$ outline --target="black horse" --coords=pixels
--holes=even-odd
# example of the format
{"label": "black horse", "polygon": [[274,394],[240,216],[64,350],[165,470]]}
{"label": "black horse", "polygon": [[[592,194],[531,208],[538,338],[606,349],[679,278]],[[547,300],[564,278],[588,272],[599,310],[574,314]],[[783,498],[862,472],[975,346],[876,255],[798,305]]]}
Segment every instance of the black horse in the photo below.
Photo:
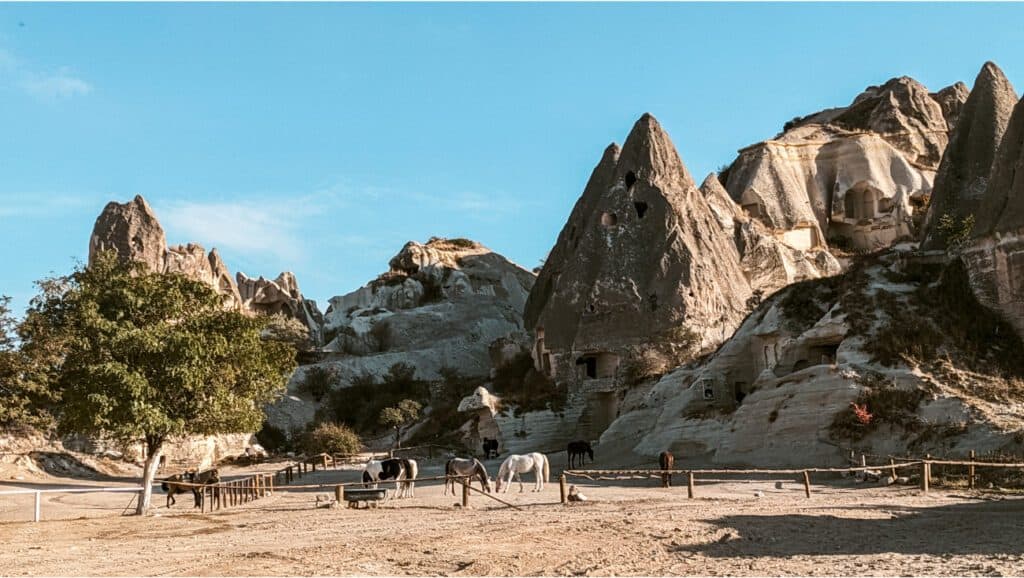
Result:
{"label": "black horse", "polygon": [[580,465],[585,465],[585,455],[588,455],[592,463],[594,460],[594,452],[589,442],[580,440],[571,442],[568,444],[567,449],[569,461],[569,469],[575,466],[575,458],[579,458]]}
{"label": "black horse", "polygon": [[204,494],[205,486],[214,486],[212,496],[215,500],[219,496],[220,490],[216,485],[221,481],[218,469],[214,468],[193,474],[192,483],[199,485],[201,487],[193,487],[192,489],[196,502],[195,507],[203,508]]}
{"label": "black horse", "polygon": [[166,503],[167,509],[176,503],[175,494],[191,492],[194,498],[194,505],[198,505],[199,501],[198,493],[192,487],[181,484],[192,484],[195,473],[188,471],[177,474],[175,474],[164,479],[161,484],[161,489],[167,493]]}
{"label": "black horse", "polygon": [[498,449],[499,445],[497,439],[491,439],[484,437],[483,440],[483,446],[484,456],[486,460],[492,457],[498,457]]}

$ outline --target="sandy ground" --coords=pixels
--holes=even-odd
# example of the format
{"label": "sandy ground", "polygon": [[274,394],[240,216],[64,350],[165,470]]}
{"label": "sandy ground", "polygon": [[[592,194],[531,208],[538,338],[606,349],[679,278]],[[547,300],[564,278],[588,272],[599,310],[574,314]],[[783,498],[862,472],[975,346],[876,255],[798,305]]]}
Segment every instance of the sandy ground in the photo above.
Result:
{"label": "sandy ground", "polygon": [[[469,509],[463,509],[435,483],[419,483],[415,499],[391,500],[375,510],[316,509],[316,496],[332,494],[331,490],[289,489],[250,504],[205,515],[193,514],[190,496],[180,497],[177,506],[165,510],[163,494],[155,494],[156,513],[148,517],[119,516],[130,497],[123,494],[57,495],[46,497],[42,523],[20,522],[31,515],[31,498],[0,498],[0,575],[813,575],[1024,575],[1024,498],[937,490],[924,497],[912,488],[864,488],[842,479],[815,485],[812,499],[806,499],[798,482],[723,482],[698,485],[698,499],[687,499],[685,486],[662,490],[654,480],[578,483],[589,502],[561,506],[557,482],[538,493],[518,493],[518,485],[502,497],[524,508],[517,512],[474,492]],[[356,480],[360,472],[351,469],[319,472],[297,483],[327,483]],[[87,482],[53,479],[43,485],[109,485],[129,480],[96,480]],[[420,476],[437,475],[438,465],[431,465]]]}

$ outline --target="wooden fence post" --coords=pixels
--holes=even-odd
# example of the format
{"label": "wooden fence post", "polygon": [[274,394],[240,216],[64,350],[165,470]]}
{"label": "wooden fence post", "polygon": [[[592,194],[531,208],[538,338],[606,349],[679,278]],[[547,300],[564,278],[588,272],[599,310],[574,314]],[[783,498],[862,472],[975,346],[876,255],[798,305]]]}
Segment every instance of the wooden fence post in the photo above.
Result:
{"label": "wooden fence post", "polygon": [[695,476],[693,471],[688,471],[688,498],[693,499],[695,495]]}
{"label": "wooden fence post", "polygon": [[337,505],[341,506],[340,505],[343,499],[343,488],[341,485],[337,485],[334,492],[335,494],[335,498]]}
{"label": "wooden fence post", "polygon": [[39,522],[41,518],[41,492],[37,491],[34,496],[34,522]]}
{"label": "wooden fence post", "polygon": [[975,467],[973,464],[976,458],[976,454],[975,450],[971,450],[969,454],[969,458],[972,463],[968,467],[968,489],[975,489]]}
{"label": "wooden fence post", "polygon": [[866,459],[866,455],[862,453],[860,463],[861,467],[866,467],[867,465]]}
{"label": "wooden fence post", "polygon": [[468,508],[469,504],[469,493],[470,495],[469,486],[467,480],[463,479],[462,484],[462,504],[463,508]]}
{"label": "wooden fence post", "polygon": [[921,467],[921,473],[920,488],[923,493],[927,494],[929,490],[929,464],[927,461],[923,461]]}
{"label": "wooden fence post", "polygon": [[563,472],[559,478],[560,492],[560,501],[563,505],[567,503],[567,481],[566,476]]}
{"label": "wooden fence post", "polygon": [[809,473],[806,469],[803,473],[803,479],[804,483],[805,495],[807,498],[811,498],[810,481]]}
{"label": "wooden fence post", "polygon": [[895,459],[891,457],[890,458],[890,463],[891,475],[894,481],[895,481],[898,476],[897,475],[897,469],[895,465]]}

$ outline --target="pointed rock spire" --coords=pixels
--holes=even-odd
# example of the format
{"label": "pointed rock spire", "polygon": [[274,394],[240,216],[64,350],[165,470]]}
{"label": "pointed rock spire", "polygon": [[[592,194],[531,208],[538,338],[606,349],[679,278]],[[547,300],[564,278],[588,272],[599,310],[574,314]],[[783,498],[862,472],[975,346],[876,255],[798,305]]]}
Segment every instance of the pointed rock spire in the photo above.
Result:
{"label": "pointed rock spire", "polygon": [[1024,227],[1024,98],[1015,106],[997,152],[984,196],[979,209],[972,236],[976,238],[991,234],[1018,230]]}
{"label": "pointed rock spire", "polygon": [[941,248],[945,243],[938,228],[939,219],[947,215],[960,222],[972,215],[977,215],[998,148],[1006,129],[1017,98],[1015,89],[995,63],[987,62],[980,71],[960,116],[937,172],[925,226],[924,248]]}
{"label": "pointed rock spire", "polygon": [[146,201],[140,194],[127,203],[109,202],[96,220],[89,244],[89,263],[93,262],[101,252],[113,249],[122,260],[143,262],[151,271],[160,272],[164,267],[164,256],[167,249],[165,234],[155,214]]}
{"label": "pointed rock spire", "polygon": [[654,117],[646,113],[637,121],[616,158],[606,151],[550,254],[527,303],[526,327],[537,332],[536,358],[544,357],[553,376],[572,376],[578,360],[596,354],[599,378],[632,347],[670,344],[683,326],[695,333],[703,345],[717,344],[734,330],[746,312],[745,304],[751,293],[731,238],[724,232],[704,195],[697,189],[671,141]]}

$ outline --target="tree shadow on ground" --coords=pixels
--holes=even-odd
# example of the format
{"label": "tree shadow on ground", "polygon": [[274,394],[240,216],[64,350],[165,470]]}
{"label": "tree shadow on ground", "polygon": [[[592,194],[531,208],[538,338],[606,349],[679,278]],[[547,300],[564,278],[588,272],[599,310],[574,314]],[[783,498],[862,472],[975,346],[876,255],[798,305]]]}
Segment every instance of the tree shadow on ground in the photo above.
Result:
{"label": "tree shadow on ground", "polygon": [[[970,555],[1021,554],[1024,549],[1024,525],[1020,521],[1024,513],[1024,499],[1005,499],[925,507],[909,507],[896,504],[872,508],[882,517],[866,518],[795,514],[777,515],[730,515],[703,521],[724,531],[720,540],[711,543],[677,546],[674,551],[700,553],[712,557],[760,556],[869,555],[889,553],[929,555]],[[861,516],[869,509],[849,508]]]}

